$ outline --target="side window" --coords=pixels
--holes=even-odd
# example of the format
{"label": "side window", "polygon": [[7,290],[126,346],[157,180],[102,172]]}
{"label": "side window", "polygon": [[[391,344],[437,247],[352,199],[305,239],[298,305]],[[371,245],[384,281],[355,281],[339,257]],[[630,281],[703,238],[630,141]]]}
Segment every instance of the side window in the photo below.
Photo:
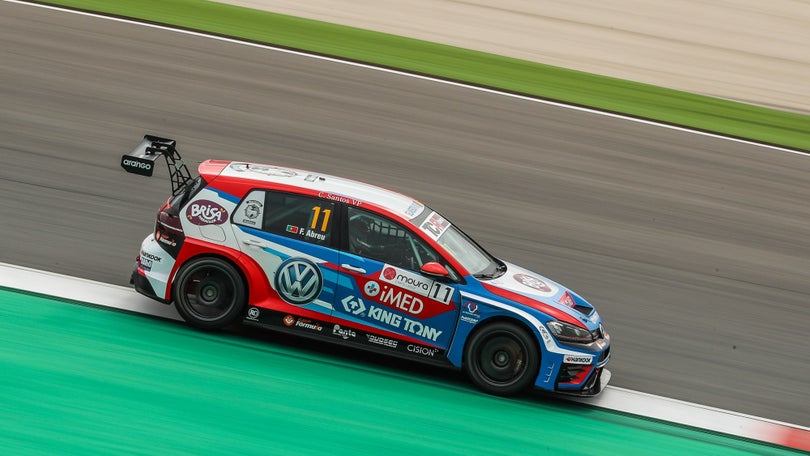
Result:
{"label": "side window", "polygon": [[396,266],[417,271],[427,262],[436,261],[442,261],[435,251],[412,232],[396,222],[382,216],[349,206],[348,211],[348,228],[349,252],[355,254]]}
{"label": "side window", "polygon": [[335,217],[335,203],[308,196],[273,192],[267,192],[263,214],[263,230],[271,233],[320,245],[328,246],[331,241],[333,221]]}
{"label": "side window", "polygon": [[233,216],[233,223],[259,229],[263,229],[263,219],[265,199],[265,192],[261,190],[253,190],[246,196],[236,209]]}

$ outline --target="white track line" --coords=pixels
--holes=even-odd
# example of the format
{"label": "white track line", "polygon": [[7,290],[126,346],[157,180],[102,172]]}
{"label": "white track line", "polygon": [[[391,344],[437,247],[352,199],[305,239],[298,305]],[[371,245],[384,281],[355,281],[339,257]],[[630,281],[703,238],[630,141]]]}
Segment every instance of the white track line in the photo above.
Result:
{"label": "white track line", "polygon": [[13,289],[71,300],[93,305],[146,314],[173,320],[182,320],[173,305],[168,305],[160,303],[137,293],[131,288],[113,285],[95,281],[4,263],[0,263],[0,287]]}
{"label": "white track line", "polygon": [[[732,435],[810,451],[810,428],[663,397],[616,387],[609,386],[596,398],[573,398],[574,401],[598,407]],[[180,318],[173,306],[162,304],[136,293],[133,289],[4,263],[0,263],[0,287],[63,298],[84,303],[176,320]]]}
{"label": "white track line", "polygon": [[708,137],[717,138],[803,156],[808,156],[806,152],[799,151],[737,138],[657,122],[580,106],[576,106],[560,102],[545,100],[457,82],[449,81],[429,76],[412,74],[407,72],[333,58],[256,43],[246,41],[175,28],[168,26],[147,23],[133,20],[111,17],[93,13],[76,11],[54,6],[29,3],[23,0],[1,0],[6,2],[48,9],[101,19],[131,24],[226,42],[248,46],[346,65],[444,84],[508,97],[598,115],[619,119],[631,122],[664,128]]}

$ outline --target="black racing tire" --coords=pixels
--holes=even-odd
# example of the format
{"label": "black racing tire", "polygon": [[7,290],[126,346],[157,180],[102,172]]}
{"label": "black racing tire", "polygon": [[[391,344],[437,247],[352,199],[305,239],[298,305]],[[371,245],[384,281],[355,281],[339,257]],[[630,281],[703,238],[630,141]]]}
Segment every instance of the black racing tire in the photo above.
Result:
{"label": "black racing tire", "polygon": [[221,329],[235,322],[241,315],[246,304],[246,292],[244,282],[237,269],[226,261],[216,258],[199,258],[190,261],[181,267],[174,282],[173,291],[174,304],[178,312],[184,320],[194,327],[205,330],[214,330]]}
{"label": "black racing tire", "polygon": [[475,331],[468,340],[465,347],[463,369],[474,384],[486,393],[501,396],[511,396],[527,391],[536,378],[539,368],[540,356],[535,338],[524,328],[514,323],[501,321],[488,324]]}

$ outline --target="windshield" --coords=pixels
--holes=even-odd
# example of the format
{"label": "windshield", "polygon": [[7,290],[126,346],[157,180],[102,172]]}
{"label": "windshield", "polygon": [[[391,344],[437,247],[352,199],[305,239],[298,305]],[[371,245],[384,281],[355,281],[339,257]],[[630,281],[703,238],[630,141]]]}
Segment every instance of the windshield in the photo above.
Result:
{"label": "windshield", "polygon": [[411,220],[425,233],[432,238],[452,256],[469,272],[474,276],[480,278],[495,278],[504,272],[505,265],[484,250],[464,233],[437,213],[431,211],[424,219],[420,217],[416,220]]}
{"label": "windshield", "polygon": [[476,276],[493,274],[497,268],[497,264],[494,259],[486,252],[473,242],[462,232],[455,227],[451,225],[442,235],[438,240],[438,243],[471,273]]}

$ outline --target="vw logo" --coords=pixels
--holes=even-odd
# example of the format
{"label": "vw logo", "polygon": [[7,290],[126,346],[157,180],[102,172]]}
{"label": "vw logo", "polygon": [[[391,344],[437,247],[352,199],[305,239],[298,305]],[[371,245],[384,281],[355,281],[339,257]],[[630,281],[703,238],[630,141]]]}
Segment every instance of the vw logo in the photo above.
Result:
{"label": "vw logo", "polygon": [[296,305],[303,305],[312,301],[321,293],[323,286],[323,282],[321,273],[317,265],[307,259],[299,258],[292,258],[283,262],[276,273],[274,282],[275,287],[282,299],[291,304]]}

